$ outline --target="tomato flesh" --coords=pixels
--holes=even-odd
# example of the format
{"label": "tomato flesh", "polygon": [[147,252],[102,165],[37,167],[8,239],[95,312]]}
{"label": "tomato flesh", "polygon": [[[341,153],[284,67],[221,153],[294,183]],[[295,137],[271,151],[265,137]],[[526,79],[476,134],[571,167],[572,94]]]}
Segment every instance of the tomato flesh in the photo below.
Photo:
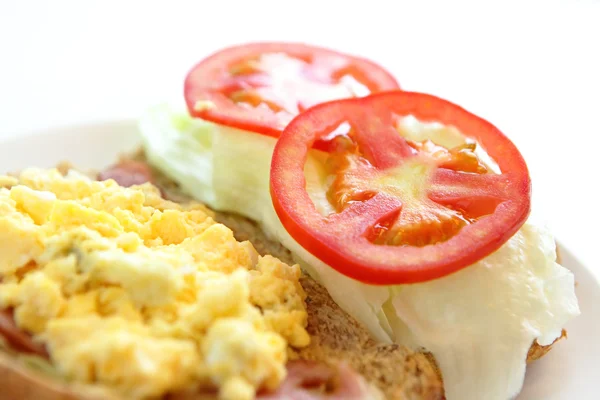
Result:
{"label": "tomato flesh", "polygon": [[449,150],[435,144],[429,140],[422,142],[406,142],[419,153],[427,156],[428,160],[417,160],[413,163],[405,163],[403,168],[380,171],[373,167],[367,160],[360,156],[356,145],[348,144],[353,141],[346,136],[339,136],[334,141],[346,143],[341,145],[337,143],[329,161],[333,177],[333,181],[326,196],[339,213],[351,202],[368,200],[378,192],[384,192],[392,196],[399,197],[403,200],[402,213],[393,216],[386,221],[380,221],[370,235],[372,241],[379,244],[425,246],[449,239],[464,226],[475,221],[478,216],[469,215],[467,211],[459,209],[453,210],[435,203],[426,197],[426,189],[428,164],[464,172],[484,173],[489,171],[474,152],[475,144],[466,144]]}
{"label": "tomato flesh", "polygon": [[343,98],[365,96],[372,93],[399,88],[398,83],[388,72],[371,61],[322,48],[302,44],[301,43],[253,43],[231,47],[214,54],[197,64],[189,73],[185,81],[185,97],[189,112],[193,116],[224,125],[278,137],[287,124],[300,112],[322,102]]}
{"label": "tomato flesh", "polygon": [[[420,93],[395,91],[361,98],[335,101],[313,107],[294,119],[285,130],[275,148],[271,169],[271,190],[274,206],[281,221],[293,238],[314,255],[347,276],[367,283],[380,284],[414,283],[439,278],[471,265],[500,247],[522,226],[530,211],[530,179],[525,161],[512,142],[490,123],[443,99]],[[315,142],[329,136],[342,123],[351,127],[347,135],[333,138],[327,163],[332,179],[326,196],[336,211],[329,215],[320,215],[305,189],[304,165],[309,151]],[[393,121],[400,116],[412,116],[423,122],[437,122],[459,129],[471,142],[448,150],[429,141],[417,142],[407,140],[399,134]],[[498,165],[501,173],[493,173],[478,157],[475,150],[478,143]]]}

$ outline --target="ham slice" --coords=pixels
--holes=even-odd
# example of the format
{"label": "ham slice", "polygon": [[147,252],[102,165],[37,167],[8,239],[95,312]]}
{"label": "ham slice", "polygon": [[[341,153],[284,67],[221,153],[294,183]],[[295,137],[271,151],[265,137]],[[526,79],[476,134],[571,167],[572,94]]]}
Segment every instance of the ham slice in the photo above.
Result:
{"label": "ham slice", "polygon": [[110,167],[99,173],[97,179],[101,181],[110,179],[114,179],[120,186],[127,187],[153,181],[153,176],[151,168],[146,163],[132,160],[124,160]]}
{"label": "ham slice", "polygon": [[48,354],[43,346],[33,341],[32,337],[18,328],[14,320],[12,310],[0,310],[0,335],[4,337],[12,348],[20,352],[35,354],[48,359]]}
{"label": "ham slice", "polygon": [[256,399],[263,400],[362,400],[373,399],[373,394],[361,376],[344,364],[340,364],[334,367],[319,362],[299,360],[287,364],[288,373],[286,378],[276,392],[259,394]]}
{"label": "ham slice", "polygon": [[[333,367],[320,362],[300,360],[288,362],[287,367],[287,375],[285,379],[275,392],[259,392],[255,400],[370,400],[381,399],[374,390],[370,390],[363,378],[343,363]],[[215,400],[218,396],[216,391],[195,391],[191,390],[171,394],[165,397],[169,400]]]}

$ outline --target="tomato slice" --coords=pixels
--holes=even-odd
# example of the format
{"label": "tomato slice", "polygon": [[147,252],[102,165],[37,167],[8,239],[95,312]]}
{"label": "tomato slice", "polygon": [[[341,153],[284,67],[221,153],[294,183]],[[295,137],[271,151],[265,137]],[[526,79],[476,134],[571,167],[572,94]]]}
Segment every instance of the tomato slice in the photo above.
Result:
{"label": "tomato slice", "polygon": [[[397,284],[421,282],[442,277],[466,267],[495,251],[522,226],[530,212],[531,185],[526,163],[515,145],[492,124],[443,99],[422,93],[394,91],[356,99],[339,100],[318,105],[302,113],[287,126],[276,145],[271,166],[271,191],[274,207],[283,225],[293,238],[311,253],[346,276],[371,284]],[[327,196],[336,211],[326,215],[320,214],[307,192],[304,166],[313,143],[331,135],[342,123],[350,126],[349,134],[333,138],[335,145],[327,156],[331,178]],[[430,142],[410,142],[398,132],[398,120],[410,115],[422,122],[436,122],[457,129],[471,142],[457,148],[447,149]],[[492,172],[473,151],[479,144],[499,168],[499,173]]]}
{"label": "tomato slice", "polygon": [[186,77],[184,92],[190,115],[220,124],[277,137],[294,116],[312,106],[326,101],[351,97],[361,97],[372,93],[400,88],[394,77],[383,68],[368,60],[317,47],[302,44],[301,43],[252,43],[230,47],[213,54],[196,65]]}

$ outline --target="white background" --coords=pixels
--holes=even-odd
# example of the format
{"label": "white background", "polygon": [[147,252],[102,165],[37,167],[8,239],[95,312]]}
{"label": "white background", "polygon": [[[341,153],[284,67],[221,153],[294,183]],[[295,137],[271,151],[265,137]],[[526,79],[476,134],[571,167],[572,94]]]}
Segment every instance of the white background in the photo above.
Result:
{"label": "white background", "polygon": [[289,40],[309,42],[369,57],[394,72],[404,89],[428,92],[445,97],[493,122],[515,141],[528,161],[533,180],[535,209],[545,216],[560,240],[573,250],[583,262],[600,273],[595,251],[600,245],[599,188],[600,176],[600,1],[443,2],[347,1],[174,1],[155,2],[121,1],[22,1],[0,0],[0,138],[80,121],[136,117],[146,106],[167,99],[180,99],[184,74],[197,60],[227,44],[255,40]]}

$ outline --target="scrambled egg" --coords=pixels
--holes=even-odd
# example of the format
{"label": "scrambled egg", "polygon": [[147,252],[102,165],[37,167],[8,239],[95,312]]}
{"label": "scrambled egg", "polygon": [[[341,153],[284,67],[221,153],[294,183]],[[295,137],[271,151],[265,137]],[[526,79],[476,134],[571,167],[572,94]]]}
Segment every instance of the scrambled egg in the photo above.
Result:
{"label": "scrambled egg", "polygon": [[298,266],[289,266],[270,256],[260,257],[249,242],[237,242],[230,229],[212,220],[210,210],[199,204],[181,205],[162,199],[157,189],[149,184],[127,188],[120,187],[112,180],[97,182],[73,171],[64,177],[56,170],[27,169],[17,178],[0,175],[0,308],[13,308],[16,324],[45,344],[56,369],[67,378],[110,387],[128,398],[154,397],[198,385],[218,388],[222,399],[252,399],[259,388],[275,388],[284,378],[288,344],[295,347],[308,346],[309,337],[305,329],[307,317]]}

